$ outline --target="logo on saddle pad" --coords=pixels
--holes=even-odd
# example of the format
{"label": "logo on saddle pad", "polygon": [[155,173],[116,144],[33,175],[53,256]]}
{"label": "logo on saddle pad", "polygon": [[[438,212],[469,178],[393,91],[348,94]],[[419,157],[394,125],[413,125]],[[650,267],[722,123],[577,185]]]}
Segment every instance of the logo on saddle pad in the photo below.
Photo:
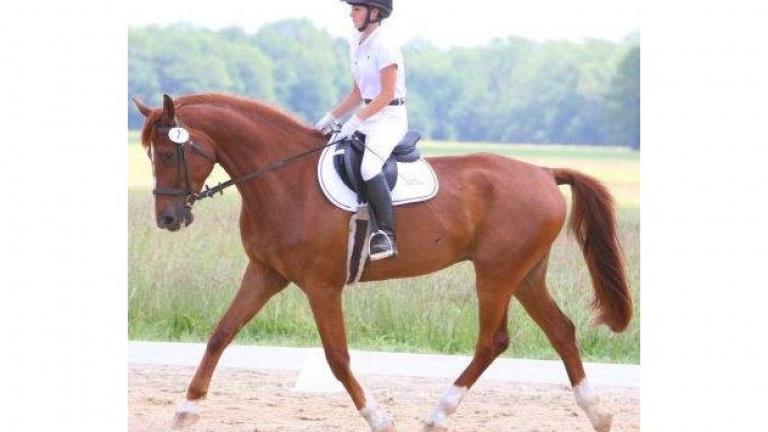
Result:
{"label": "logo on saddle pad", "polygon": [[[356,134],[353,139],[341,141],[338,145],[326,148],[321,155],[318,164],[318,179],[321,189],[330,202],[341,209],[356,213],[359,207],[364,205],[364,198],[358,193],[362,180],[359,173],[364,146],[364,137]],[[394,150],[384,165],[383,172],[391,191],[393,206],[425,201],[435,196],[438,191],[438,181],[433,169],[415,147],[420,137],[419,132],[409,131]]]}

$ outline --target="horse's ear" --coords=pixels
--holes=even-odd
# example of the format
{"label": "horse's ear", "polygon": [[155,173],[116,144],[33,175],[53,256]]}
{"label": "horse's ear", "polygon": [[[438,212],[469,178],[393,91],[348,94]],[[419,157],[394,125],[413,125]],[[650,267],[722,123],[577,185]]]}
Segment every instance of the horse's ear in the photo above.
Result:
{"label": "horse's ear", "polygon": [[135,97],[132,99],[137,108],[144,117],[148,117],[151,113],[152,109],[143,104],[140,100]]}
{"label": "horse's ear", "polygon": [[164,123],[169,124],[173,122],[175,117],[175,110],[174,103],[172,99],[169,95],[165,94],[163,96],[163,110],[162,119]]}

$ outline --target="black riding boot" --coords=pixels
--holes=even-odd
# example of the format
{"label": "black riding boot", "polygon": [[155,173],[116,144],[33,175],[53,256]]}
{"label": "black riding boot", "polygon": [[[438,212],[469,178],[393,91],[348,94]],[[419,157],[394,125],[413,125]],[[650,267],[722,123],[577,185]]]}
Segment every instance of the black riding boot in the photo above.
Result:
{"label": "black riding boot", "polygon": [[371,261],[383,259],[397,254],[397,248],[395,244],[394,233],[393,207],[390,192],[385,178],[383,174],[379,174],[366,182],[366,190],[372,229],[369,248]]}

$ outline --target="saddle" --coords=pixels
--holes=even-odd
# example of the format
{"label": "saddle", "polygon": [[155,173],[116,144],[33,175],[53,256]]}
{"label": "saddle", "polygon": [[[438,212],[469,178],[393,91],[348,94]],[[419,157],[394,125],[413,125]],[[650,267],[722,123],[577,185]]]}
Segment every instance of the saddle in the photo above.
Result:
{"label": "saddle", "polygon": [[[367,259],[370,230],[368,208],[365,202],[365,184],[360,173],[360,166],[365,148],[365,134],[356,132],[353,136],[323,150],[318,161],[317,178],[321,190],[331,204],[352,214],[349,221],[347,268],[347,284],[357,283],[361,278]],[[439,186],[437,176],[427,160],[422,157],[416,146],[421,137],[417,131],[408,131],[384,164],[383,171],[391,193],[394,206],[423,202],[432,198],[438,193]]]}
{"label": "saddle", "polygon": [[[333,164],[339,176],[345,185],[357,194],[359,203],[365,202],[365,183],[361,175],[360,168],[365,148],[366,135],[357,130],[352,136],[338,143],[334,149]],[[415,147],[421,136],[419,132],[410,129],[404,136],[384,164],[382,170],[390,190],[394,189],[397,183],[398,175],[398,169],[397,162],[406,163],[416,162],[421,159],[421,152]]]}

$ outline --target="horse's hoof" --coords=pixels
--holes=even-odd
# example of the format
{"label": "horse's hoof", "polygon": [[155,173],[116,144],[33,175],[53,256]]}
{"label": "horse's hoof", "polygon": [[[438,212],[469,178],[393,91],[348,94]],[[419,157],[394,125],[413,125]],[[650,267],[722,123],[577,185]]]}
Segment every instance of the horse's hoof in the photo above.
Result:
{"label": "horse's hoof", "polygon": [[436,424],[435,422],[425,422],[422,432],[447,432],[448,430],[447,426],[443,425]]}
{"label": "horse's hoof", "polygon": [[612,420],[612,415],[608,414],[600,414],[598,424],[594,425],[596,432],[610,432],[611,428]]}
{"label": "horse's hoof", "polygon": [[380,425],[373,430],[373,432],[394,432],[395,430],[394,424],[392,420],[390,419],[385,423]]}
{"label": "horse's hoof", "polygon": [[197,422],[200,418],[199,414],[195,413],[187,412],[177,412],[174,418],[172,429],[179,430],[187,427]]}

